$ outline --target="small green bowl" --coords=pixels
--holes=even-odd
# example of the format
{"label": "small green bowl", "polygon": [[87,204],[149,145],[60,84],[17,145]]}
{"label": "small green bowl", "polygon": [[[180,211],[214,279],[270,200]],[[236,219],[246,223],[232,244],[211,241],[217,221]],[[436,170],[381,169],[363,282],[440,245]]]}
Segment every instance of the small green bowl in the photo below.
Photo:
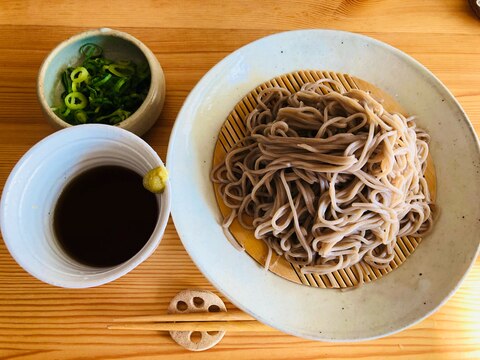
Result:
{"label": "small green bowl", "polygon": [[141,136],[151,128],[159,117],[163,108],[165,97],[165,77],[161,66],[156,57],[149,48],[136,38],[127,33],[107,28],[101,28],[83,32],[73,36],[59,44],[45,59],[40,68],[37,81],[37,95],[43,112],[48,122],[57,130],[72,126],[55,114],[51,107],[58,106],[61,102],[60,94],[64,91],[61,82],[61,74],[67,67],[78,65],[81,56],[79,50],[82,45],[88,43],[93,43],[102,47],[106,57],[115,60],[131,60],[137,63],[148,63],[151,75],[151,84],[146,98],[140,107],[127,118],[115,126],[125,129]]}

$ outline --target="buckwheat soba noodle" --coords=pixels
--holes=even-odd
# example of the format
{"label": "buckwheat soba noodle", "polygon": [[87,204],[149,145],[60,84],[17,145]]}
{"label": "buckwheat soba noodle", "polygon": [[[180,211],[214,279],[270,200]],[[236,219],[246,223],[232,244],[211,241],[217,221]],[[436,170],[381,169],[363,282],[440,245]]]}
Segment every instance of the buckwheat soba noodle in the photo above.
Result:
{"label": "buckwheat soba noodle", "polygon": [[[258,96],[258,105],[246,118],[246,136],[227,152],[225,159],[210,172],[212,181],[219,184],[219,191],[224,202],[232,212],[224,219],[223,226],[229,239],[233,240],[228,228],[236,217],[243,227],[254,231],[254,236],[267,244],[269,249],[267,268],[273,251],[290,262],[302,266],[302,273],[326,274],[364,262],[375,268],[385,268],[392,261],[397,237],[424,235],[432,226],[432,204],[428,187],[424,176],[428,151],[429,135],[415,126],[414,117],[406,117],[398,113],[390,113],[367,92],[360,90],[346,91],[340,83],[325,79],[303,85],[300,91],[293,93],[280,87],[264,89]],[[336,92],[326,83],[332,83],[341,90]]]}

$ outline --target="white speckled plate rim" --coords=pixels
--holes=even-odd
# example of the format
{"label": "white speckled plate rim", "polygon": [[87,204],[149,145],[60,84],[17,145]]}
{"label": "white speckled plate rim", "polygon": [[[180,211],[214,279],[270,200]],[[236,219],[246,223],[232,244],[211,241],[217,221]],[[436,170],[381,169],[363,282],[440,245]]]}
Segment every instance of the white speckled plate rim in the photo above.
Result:
{"label": "white speckled plate rim", "polygon": [[[224,58],[203,77],[188,96],[176,120],[170,139],[167,160],[172,186],[172,216],[179,235],[191,258],[210,282],[235,305],[264,323],[292,335],[315,340],[342,342],[374,339],[400,331],[418,322],[436,311],[456,290],[478,255],[480,226],[480,203],[474,197],[480,192],[480,155],[478,139],[465,113],[449,91],[433,74],[413,58],[386,44],[362,35],[332,30],[300,30],[275,34],[250,43]],[[292,283],[264,270],[246,254],[235,250],[227,241],[220,227],[220,216],[209,175],[217,134],[230,111],[241,98],[257,85],[276,76],[301,69],[329,70],[348,73],[372,83],[391,94],[409,113],[417,115],[419,125],[425,128],[432,137],[431,149],[437,170],[438,199],[441,215],[433,231],[401,267],[383,278],[355,290],[345,291],[307,287]]]}

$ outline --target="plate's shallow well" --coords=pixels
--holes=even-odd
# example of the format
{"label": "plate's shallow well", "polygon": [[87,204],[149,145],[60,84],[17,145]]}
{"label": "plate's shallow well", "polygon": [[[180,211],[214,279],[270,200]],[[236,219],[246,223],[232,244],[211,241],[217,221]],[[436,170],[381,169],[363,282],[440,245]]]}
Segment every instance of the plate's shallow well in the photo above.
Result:
{"label": "plate's shallow well", "polygon": [[[480,229],[480,202],[472,200],[480,190],[480,155],[478,141],[466,115],[450,93],[426,68],[405,54],[385,44],[364,36],[338,31],[305,30],[277,34],[258,40],[229,55],[205,75],[188,97],[176,121],[169,145],[167,163],[170,170],[173,190],[172,215],[178,232],[186,249],[203,274],[234,304],[264,323],[296,336],[325,341],[356,341],[380,337],[402,330],[429,315],[445,302],[454,292],[477,256],[479,240],[477,235]],[[432,138],[431,149],[436,168],[437,184],[437,203],[441,211],[433,231],[402,266],[383,278],[351,291],[335,291],[298,285],[266,271],[246,254],[235,250],[225,237],[220,226],[221,217],[209,177],[213,153],[219,130],[236,103],[256,86],[274,77],[301,69],[323,69],[350,74],[374,84],[393,96],[409,114],[417,114],[419,126],[426,129]]]}
{"label": "plate's shallow well", "polygon": [[[270,261],[268,261],[268,247],[264,241],[255,238],[253,230],[245,229],[235,218],[229,228],[229,232],[232,236],[232,240],[240,244],[250,256],[270,271],[290,281],[308,286],[327,288],[349,288],[357,286],[360,281],[369,282],[376,280],[389,273],[402,264],[422,241],[421,237],[406,236],[397,238],[396,242],[394,259],[384,269],[377,269],[362,261],[360,265],[362,273],[362,278],[354,265],[328,274],[321,275],[314,273],[305,274],[301,271],[302,266],[290,263],[283,257],[273,253]],[[316,70],[300,70],[271,79],[255,88],[239,101],[228,116],[219,133],[213,156],[213,167],[224,162],[227,152],[237,143],[245,137],[247,116],[258,106],[258,95],[264,89],[274,87],[281,87],[293,92],[299,91],[304,84],[322,79],[329,79],[337,81],[346,91],[353,89],[361,89],[369,92],[373,97],[382,101],[384,108],[390,112],[397,112],[409,116],[394,99],[377,87],[360,79],[352,77],[347,74]],[[425,178],[429,187],[431,199],[435,201],[436,190],[435,173],[433,161],[429,155],[425,174]],[[215,193],[220,210],[224,218],[228,218],[231,210],[223,201],[219,184],[214,184]],[[337,86],[330,83],[324,84],[336,91],[341,91]]]}

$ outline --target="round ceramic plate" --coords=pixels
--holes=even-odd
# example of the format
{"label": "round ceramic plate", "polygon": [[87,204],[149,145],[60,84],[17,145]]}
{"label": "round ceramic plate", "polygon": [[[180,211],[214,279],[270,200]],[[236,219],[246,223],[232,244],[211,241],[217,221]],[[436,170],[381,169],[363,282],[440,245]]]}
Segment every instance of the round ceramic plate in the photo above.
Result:
{"label": "round ceramic plate", "polygon": [[[468,118],[452,95],[438,79],[418,62],[395,48],[365,36],[345,32],[322,30],[303,30],[276,34],[248,44],[226,57],[206,74],[188,96],[177,118],[169,144],[167,162],[171,177],[172,191],[172,216],[181,240],[194,262],[211,283],[235,305],[264,323],[292,335],[322,341],[358,341],[382,337],[399,331],[418,322],[438,309],[456,290],[477,256],[479,246],[480,218],[480,203],[473,200],[480,190],[480,154],[478,140]],[[345,291],[308,287],[293,283],[265,270],[246,253],[235,250],[225,237],[220,225],[222,218],[209,177],[218,133],[232,108],[257,85],[282,74],[305,69],[316,69],[346,73],[372,83],[392,96],[410,114],[415,114],[419,125],[431,135],[431,152],[436,166],[437,186],[437,203],[441,212],[433,230],[402,266],[376,281],[352,290]]]}

